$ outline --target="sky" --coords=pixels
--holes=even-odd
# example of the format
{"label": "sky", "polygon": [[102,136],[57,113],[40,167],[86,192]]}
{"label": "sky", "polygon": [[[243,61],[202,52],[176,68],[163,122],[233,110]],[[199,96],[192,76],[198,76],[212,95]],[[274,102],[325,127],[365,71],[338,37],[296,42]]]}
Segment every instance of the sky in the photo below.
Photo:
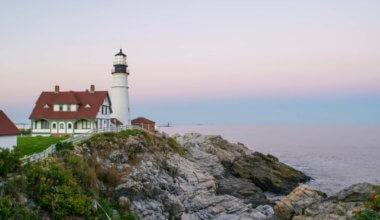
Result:
{"label": "sky", "polygon": [[61,90],[84,90],[94,83],[99,90],[110,90],[112,77],[111,72],[113,56],[122,47],[127,55],[131,73],[129,79],[131,108],[132,116],[145,116],[160,123],[187,124],[307,124],[380,125],[380,0],[322,0],[316,1],[294,0],[209,0],[177,1],[80,0],[53,1],[49,0],[23,1],[10,1],[0,0],[0,107],[17,123],[26,122],[41,91],[52,91],[55,85],[60,85]]}

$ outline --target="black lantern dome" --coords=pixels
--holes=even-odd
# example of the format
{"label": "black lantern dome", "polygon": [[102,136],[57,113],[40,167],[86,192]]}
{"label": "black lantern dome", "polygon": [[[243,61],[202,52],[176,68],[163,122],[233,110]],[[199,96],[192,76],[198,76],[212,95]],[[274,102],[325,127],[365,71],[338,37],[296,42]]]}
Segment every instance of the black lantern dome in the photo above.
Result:
{"label": "black lantern dome", "polygon": [[124,73],[129,75],[127,68],[128,67],[127,60],[127,55],[123,53],[122,49],[120,49],[119,53],[115,54],[115,55],[114,63],[113,64],[114,68],[112,72],[113,74],[116,73]]}

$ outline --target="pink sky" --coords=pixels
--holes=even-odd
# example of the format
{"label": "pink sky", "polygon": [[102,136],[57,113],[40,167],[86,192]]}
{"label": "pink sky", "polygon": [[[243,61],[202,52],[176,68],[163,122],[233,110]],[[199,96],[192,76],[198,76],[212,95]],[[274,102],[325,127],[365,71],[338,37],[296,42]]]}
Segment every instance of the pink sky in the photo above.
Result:
{"label": "pink sky", "polygon": [[358,1],[350,0],[342,2],[320,1],[316,2],[296,1],[273,1],[199,1],[185,2],[169,1],[163,2],[105,1],[61,2],[42,1],[22,4],[15,2],[2,3],[0,7],[0,77],[0,98],[2,107],[9,105],[33,104],[42,90],[53,90],[54,85],[59,84],[63,90],[84,90],[94,83],[98,89],[106,90],[110,88],[113,56],[121,46],[127,54],[131,71],[130,82],[131,99],[141,103],[162,100],[202,99],[207,100],[229,98],[319,95],[323,96],[361,94],[380,94],[380,18],[378,1]]}

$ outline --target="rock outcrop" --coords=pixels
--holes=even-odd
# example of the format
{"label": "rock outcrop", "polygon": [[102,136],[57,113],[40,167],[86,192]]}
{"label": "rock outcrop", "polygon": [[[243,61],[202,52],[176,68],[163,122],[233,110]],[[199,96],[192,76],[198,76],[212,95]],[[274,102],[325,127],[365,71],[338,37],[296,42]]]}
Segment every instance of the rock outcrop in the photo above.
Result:
{"label": "rock outcrop", "polygon": [[274,208],[276,219],[310,220],[329,219],[345,220],[346,219],[353,219],[356,213],[357,212],[365,208],[365,203],[368,201],[370,193],[375,192],[380,193],[380,186],[367,183],[359,183],[351,186],[330,197],[326,198],[324,194],[305,185],[298,186],[294,191],[284,198],[276,202]]}
{"label": "rock outcrop", "polygon": [[274,209],[278,219],[291,219],[294,215],[303,214],[305,209],[312,204],[323,201],[326,197],[325,194],[313,189],[306,185],[302,184],[292,191],[289,195],[278,201],[277,200]]}
{"label": "rock outcrop", "polygon": [[291,167],[279,162],[277,158],[273,156],[269,155],[265,155],[258,152],[253,153],[248,155],[244,155],[236,158],[233,163],[231,169],[234,174],[244,178],[250,179],[256,185],[262,189],[262,190],[280,194],[286,194],[296,187],[299,183],[304,182],[310,180],[310,178],[301,172],[296,170]]}
{"label": "rock outcrop", "polygon": [[[120,173],[120,178],[116,183],[112,193],[120,204],[128,204],[139,219],[193,219],[272,219],[274,212],[271,206],[273,204],[265,196],[264,191],[283,193],[289,192],[300,183],[309,179],[306,175],[280,162],[274,157],[253,152],[241,144],[234,144],[230,143],[219,136],[206,136],[198,134],[187,134],[183,136],[173,136],[177,143],[174,144],[172,139],[166,136],[148,135],[139,134],[126,137],[118,136],[105,136],[89,140],[77,153],[96,161],[104,169],[115,169]],[[110,190],[105,185],[103,190]]]}

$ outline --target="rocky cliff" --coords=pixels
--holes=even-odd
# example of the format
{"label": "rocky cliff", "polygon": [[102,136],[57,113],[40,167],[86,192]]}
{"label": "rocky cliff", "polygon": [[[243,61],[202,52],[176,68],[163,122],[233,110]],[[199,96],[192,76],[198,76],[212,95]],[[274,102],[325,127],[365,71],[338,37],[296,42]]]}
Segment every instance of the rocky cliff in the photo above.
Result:
{"label": "rocky cliff", "polygon": [[[0,179],[0,219],[87,219],[132,220],[137,219],[204,220],[208,219],[225,220],[253,219],[296,220],[343,219],[369,220],[380,219],[380,186],[364,183],[354,185],[330,197],[302,183],[310,179],[308,176],[280,162],[276,157],[251,151],[243,145],[230,143],[219,136],[208,136],[197,134],[178,135],[171,137],[161,134],[153,134],[138,130],[128,130],[117,133],[98,134],[87,141],[75,146],[69,143],[60,144],[58,151],[52,156],[38,163],[26,164],[10,175],[2,175]],[[274,200],[266,198],[268,193],[282,195],[281,199]],[[10,163],[10,152],[0,159],[0,163]]]}
{"label": "rocky cliff", "polygon": [[273,156],[251,151],[242,144],[231,144],[219,136],[206,136],[198,134],[189,134],[171,137],[147,134],[125,135],[100,135],[89,140],[78,149],[76,154],[93,161],[104,170],[115,169],[120,176],[114,183],[112,187],[105,185],[100,188],[104,191],[111,191],[114,199],[123,204],[129,204],[130,208],[137,217],[143,219],[262,219],[272,219],[274,214],[271,201],[267,199],[264,192],[269,192],[286,194],[293,190],[300,183],[309,180],[308,176],[280,162]]}

